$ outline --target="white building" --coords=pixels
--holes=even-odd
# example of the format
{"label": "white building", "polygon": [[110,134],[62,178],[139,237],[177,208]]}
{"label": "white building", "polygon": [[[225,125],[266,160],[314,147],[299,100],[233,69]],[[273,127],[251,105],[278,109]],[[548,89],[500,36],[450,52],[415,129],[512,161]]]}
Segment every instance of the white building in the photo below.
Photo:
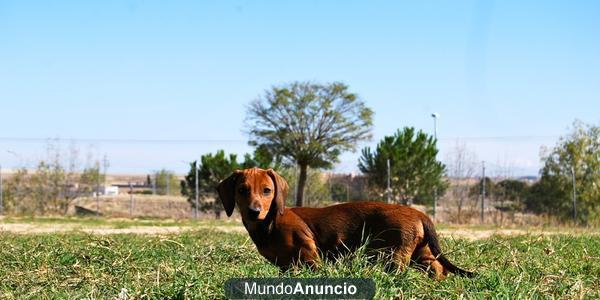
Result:
{"label": "white building", "polygon": [[109,196],[114,196],[118,195],[119,191],[119,187],[117,186],[110,186],[106,185],[108,186],[100,186],[98,191],[100,195]]}

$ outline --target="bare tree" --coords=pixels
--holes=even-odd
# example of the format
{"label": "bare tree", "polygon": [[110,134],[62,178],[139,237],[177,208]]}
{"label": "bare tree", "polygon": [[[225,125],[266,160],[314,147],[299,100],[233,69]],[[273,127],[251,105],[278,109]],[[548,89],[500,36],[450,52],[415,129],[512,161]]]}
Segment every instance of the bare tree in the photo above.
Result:
{"label": "bare tree", "polygon": [[448,176],[451,177],[451,196],[455,201],[457,208],[457,220],[461,223],[463,208],[469,198],[469,189],[471,185],[470,180],[477,172],[478,161],[475,153],[469,151],[465,143],[457,140],[453,149],[447,156]]}
{"label": "bare tree", "polygon": [[59,140],[49,140],[47,146],[47,158],[38,163],[35,171],[29,174],[25,169],[20,170],[7,183],[9,207],[12,213],[27,214],[66,214],[71,204],[79,197],[90,194],[93,190],[93,184],[101,178],[97,160],[94,167],[79,168],[79,152],[76,144],[72,142],[66,155],[61,149]]}

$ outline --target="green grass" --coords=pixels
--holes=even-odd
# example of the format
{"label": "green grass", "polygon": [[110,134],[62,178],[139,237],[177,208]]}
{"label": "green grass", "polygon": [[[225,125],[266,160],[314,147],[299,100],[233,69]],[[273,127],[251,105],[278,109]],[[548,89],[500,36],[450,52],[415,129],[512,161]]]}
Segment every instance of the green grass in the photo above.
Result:
{"label": "green grass", "polygon": [[91,235],[77,232],[31,235],[0,233],[0,299],[20,298],[51,299],[76,298],[113,299],[124,289],[134,299],[162,299],[166,298],[193,299],[208,299],[223,298],[223,282],[232,277],[358,277],[375,279],[377,287],[376,299],[403,298],[486,298],[516,299],[521,298],[600,298],[600,238],[596,236],[577,235],[498,237],[477,241],[443,239],[443,247],[452,261],[464,268],[477,271],[479,275],[472,279],[451,276],[442,282],[433,281],[420,271],[410,268],[403,272],[386,272],[383,261],[374,264],[360,254],[345,258],[337,262],[326,262],[317,272],[302,268],[282,273],[260,256],[246,234],[228,233],[207,229],[197,229],[180,234],[164,236],[138,235]]}

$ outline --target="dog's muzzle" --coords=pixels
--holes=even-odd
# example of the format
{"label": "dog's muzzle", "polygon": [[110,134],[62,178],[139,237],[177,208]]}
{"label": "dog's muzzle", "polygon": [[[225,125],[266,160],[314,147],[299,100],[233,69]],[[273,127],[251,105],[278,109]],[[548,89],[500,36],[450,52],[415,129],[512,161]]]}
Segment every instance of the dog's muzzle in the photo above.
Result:
{"label": "dog's muzzle", "polygon": [[249,208],[248,212],[249,216],[252,220],[257,220],[259,215],[261,211],[261,208],[259,207],[254,207],[251,205],[247,208]]}

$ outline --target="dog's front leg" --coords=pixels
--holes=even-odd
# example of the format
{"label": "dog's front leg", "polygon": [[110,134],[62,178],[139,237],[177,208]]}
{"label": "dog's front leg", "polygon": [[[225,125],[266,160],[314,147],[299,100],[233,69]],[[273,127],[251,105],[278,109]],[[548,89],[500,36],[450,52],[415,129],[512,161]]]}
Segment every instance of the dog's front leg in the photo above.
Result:
{"label": "dog's front leg", "polygon": [[289,264],[277,264],[282,272],[286,272],[291,268],[300,268],[303,266],[307,266],[313,271],[317,269],[321,263],[321,260],[316,247],[312,240],[308,240],[298,244],[293,252],[291,260],[289,260]]}
{"label": "dog's front leg", "polygon": [[314,271],[318,268],[321,263],[321,260],[315,242],[311,239],[307,239],[303,241],[303,245],[300,249],[300,258],[302,262],[309,266],[310,269]]}
{"label": "dog's front leg", "polygon": [[290,260],[289,259],[289,263],[279,263],[277,264],[281,272],[286,272],[291,269],[298,269],[303,267],[301,266],[307,266],[313,271],[317,269],[320,262],[320,258],[315,250],[306,247],[302,247],[295,251],[296,255]]}

